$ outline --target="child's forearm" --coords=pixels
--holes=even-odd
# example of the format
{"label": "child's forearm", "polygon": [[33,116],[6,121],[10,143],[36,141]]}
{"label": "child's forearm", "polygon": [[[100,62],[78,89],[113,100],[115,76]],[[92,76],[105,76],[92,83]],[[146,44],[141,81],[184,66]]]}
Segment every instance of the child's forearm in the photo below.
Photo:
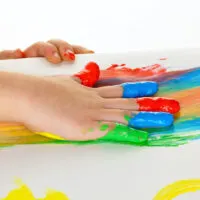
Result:
{"label": "child's forearm", "polygon": [[0,122],[21,122],[23,112],[22,110],[24,102],[23,101],[24,94],[28,88],[30,80],[29,81],[29,76],[24,75],[22,74],[6,72],[0,72]]}

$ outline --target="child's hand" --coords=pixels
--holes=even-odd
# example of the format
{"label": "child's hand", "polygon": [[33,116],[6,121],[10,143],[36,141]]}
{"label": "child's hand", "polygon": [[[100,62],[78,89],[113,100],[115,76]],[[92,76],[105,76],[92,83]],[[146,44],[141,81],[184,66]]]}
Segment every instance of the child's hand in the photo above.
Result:
{"label": "child's hand", "polygon": [[0,52],[0,60],[7,59],[29,58],[32,57],[44,57],[50,62],[55,64],[59,63],[63,61],[74,61],[75,59],[75,54],[82,54],[95,53],[91,50],[89,50],[83,47],[75,45],[72,45],[63,40],[53,39],[55,40],[50,40],[47,42],[38,42],[33,44],[23,51],[19,49],[15,50],[5,50]]}
{"label": "child's hand", "polygon": [[140,106],[135,99],[127,97],[138,95],[140,91],[144,96],[151,95],[157,90],[157,84],[152,82],[148,83],[135,84],[129,83],[122,85],[113,86],[98,88],[89,88],[81,85],[70,77],[66,77],[62,79],[51,77],[45,77],[45,78],[15,74],[13,78],[14,80],[10,85],[15,88],[12,93],[18,95],[14,98],[13,106],[9,106],[9,108],[15,107],[13,113],[9,112],[9,115],[14,116],[14,121],[22,123],[30,129],[37,132],[51,133],[68,140],[87,140],[99,138],[105,135],[117,127],[116,122],[126,125],[120,127],[120,133],[129,133],[135,134],[135,131],[129,127],[138,128],[159,128],[171,126],[173,122],[173,117],[171,114],[163,112],[158,113],[146,112],[140,112]]}
{"label": "child's hand", "polygon": [[[127,125],[128,125],[128,122],[124,116],[131,116],[133,110],[136,110],[135,104],[133,100],[118,98],[122,96],[122,87],[120,86],[107,87],[99,89],[92,88],[88,88],[79,84],[70,77],[66,77],[62,80],[48,77],[44,78],[34,77],[26,77],[23,75],[19,80],[23,85],[20,91],[22,92],[20,99],[21,105],[20,112],[16,120],[20,121],[31,130],[38,132],[45,132],[52,133],[68,140],[87,140],[99,138],[107,134],[110,130],[115,128],[115,121]],[[131,128],[124,126],[126,131],[134,132]],[[123,126],[120,130],[123,131]]]}

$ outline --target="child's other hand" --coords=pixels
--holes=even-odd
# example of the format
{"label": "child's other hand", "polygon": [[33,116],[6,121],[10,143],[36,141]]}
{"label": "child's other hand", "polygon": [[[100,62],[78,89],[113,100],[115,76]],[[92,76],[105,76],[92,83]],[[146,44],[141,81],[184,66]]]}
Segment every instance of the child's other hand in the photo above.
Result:
{"label": "child's other hand", "polygon": [[48,61],[52,63],[57,64],[63,61],[74,61],[75,59],[75,54],[85,54],[94,53],[94,51],[88,49],[81,46],[76,45],[72,45],[68,43],[65,41],[57,39],[53,39],[46,42],[37,42],[33,44],[23,51],[19,49],[13,50],[5,50],[0,52],[0,60],[9,59],[27,58],[36,57],[45,57]]}

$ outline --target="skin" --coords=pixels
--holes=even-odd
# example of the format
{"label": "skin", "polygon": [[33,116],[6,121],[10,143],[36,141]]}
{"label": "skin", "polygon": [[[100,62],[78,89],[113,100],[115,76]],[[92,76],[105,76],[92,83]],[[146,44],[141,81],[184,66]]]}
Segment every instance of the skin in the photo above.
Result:
{"label": "skin", "polygon": [[[99,88],[90,88],[80,85],[81,84],[71,77],[39,77],[15,73],[5,72],[0,72],[0,122],[19,122],[34,131],[45,132],[49,132],[68,140],[85,140],[96,139],[106,135],[107,132],[115,128],[115,123],[121,123],[127,125],[128,123],[124,116],[131,116],[132,112],[137,110],[134,99],[121,99],[123,91],[122,86],[114,86]],[[80,46],[71,45],[65,41],[59,40],[50,40],[47,42],[42,42],[36,43],[24,50],[25,57],[45,57],[49,62],[56,63],[64,61],[74,61],[75,57],[67,55],[68,49],[72,53],[92,53],[92,51]],[[4,51],[0,52],[0,59],[15,59],[24,57],[24,56],[20,49],[12,51]],[[99,121],[108,125],[109,129],[101,130]]]}
{"label": "skin", "polygon": [[[128,125],[127,120],[123,117],[126,115],[131,115],[132,111],[134,107],[130,99],[117,99],[114,97],[106,98],[108,90],[103,91],[95,88],[88,88],[75,81],[71,77],[67,77],[64,79],[49,77],[39,77],[21,74],[6,72],[0,72],[0,121],[16,122],[20,122],[33,131],[46,132],[52,133],[68,140],[86,140],[95,139],[104,136],[108,131],[114,128],[116,122]],[[100,126],[99,121],[108,124],[109,130],[100,130]],[[116,87],[110,87],[110,90],[115,90]]]}
{"label": "skin", "polygon": [[[48,61],[52,63],[57,64],[63,61],[74,61],[75,57],[75,54],[86,54],[93,53],[95,52],[84,47],[77,45],[72,45],[63,40],[56,39],[52,39],[46,42],[37,42],[33,44],[28,47],[23,51],[21,49],[0,51],[0,60],[7,59],[17,59],[27,57],[45,57]],[[74,55],[74,60],[73,57],[70,57],[69,52]]]}

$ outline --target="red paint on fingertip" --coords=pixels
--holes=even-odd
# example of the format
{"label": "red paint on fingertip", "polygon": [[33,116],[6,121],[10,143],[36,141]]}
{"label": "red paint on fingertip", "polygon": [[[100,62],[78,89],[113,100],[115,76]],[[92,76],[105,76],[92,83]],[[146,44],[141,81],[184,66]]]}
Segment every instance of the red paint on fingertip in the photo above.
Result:
{"label": "red paint on fingertip", "polygon": [[174,114],[180,111],[180,105],[178,101],[172,99],[157,97],[146,97],[142,98],[138,98],[137,101],[137,102],[139,105],[139,111],[144,111],[161,112],[167,112],[173,114]]}
{"label": "red paint on fingertip", "polygon": [[70,51],[72,50],[66,50],[68,51],[64,52],[64,56],[69,58],[71,60],[75,60],[75,56],[74,52]]}
{"label": "red paint on fingertip", "polygon": [[88,62],[90,63],[87,63],[84,69],[78,73],[74,75],[76,77],[80,79],[81,80],[81,84],[86,86],[89,87],[93,87],[94,85],[98,80],[100,75],[100,71],[99,66],[97,63],[93,62]]}

